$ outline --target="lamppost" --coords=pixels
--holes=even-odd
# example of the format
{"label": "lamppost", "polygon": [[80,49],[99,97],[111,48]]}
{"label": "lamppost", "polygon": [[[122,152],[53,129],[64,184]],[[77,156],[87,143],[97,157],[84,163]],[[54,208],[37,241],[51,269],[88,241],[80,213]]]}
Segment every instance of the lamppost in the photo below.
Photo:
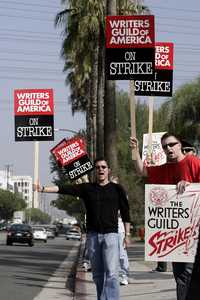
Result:
{"label": "lamppost", "polygon": [[78,132],[70,129],[62,128],[55,128],[54,130],[55,132],[60,131],[65,131],[70,132],[76,134],[80,134]]}

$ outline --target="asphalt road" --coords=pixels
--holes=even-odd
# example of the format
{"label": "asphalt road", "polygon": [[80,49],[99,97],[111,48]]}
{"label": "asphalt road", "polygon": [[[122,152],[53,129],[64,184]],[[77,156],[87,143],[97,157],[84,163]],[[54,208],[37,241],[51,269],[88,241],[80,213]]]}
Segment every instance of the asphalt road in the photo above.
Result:
{"label": "asphalt road", "polygon": [[[53,295],[52,293],[61,293],[65,296],[65,300],[72,299],[72,294],[71,292],[73,288],[74,265],[79,247],[79,242],[67,241],[64,236],[49,240],[46,244],[42,242],[35,242],[35,246],[31,247],[21,244],[15,244],[12,246],[6,246],[5,241],[5,237],[0,233],[0,300],[27,300],[52,299],[48,294],[50,294],[55,300],[55,294]],[[64,287],[67,281],[67,289]],[[46,296],[41,296],[42,292]]]}

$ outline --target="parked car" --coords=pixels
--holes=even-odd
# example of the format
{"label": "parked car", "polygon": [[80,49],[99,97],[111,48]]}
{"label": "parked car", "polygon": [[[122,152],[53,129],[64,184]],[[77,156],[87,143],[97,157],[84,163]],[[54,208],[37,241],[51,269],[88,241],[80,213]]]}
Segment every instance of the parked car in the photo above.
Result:
{"label": "parked car", "polygon": [[79,240],[80,242],[81,238],[81,234],[79,230],[74,228],[72,228],[68,230],[66,234],[66,239],[68,240],[72,239],[75,240]]}
{"label": "parked car", "polygon": [[45,228],[43,227],[36,226],[38,227],[33,226],[33,234],[34,240],[40,240],[46,243],[47,241],[47,232]]}
{"label": "parked car", "polygon": [[14,243],[28,243],[29,246],[33,246],[34,245],[32,228],[30,225],[24,224],[12,224],[9,228],[7,232],[6,244],[8,245],[12,245]]}

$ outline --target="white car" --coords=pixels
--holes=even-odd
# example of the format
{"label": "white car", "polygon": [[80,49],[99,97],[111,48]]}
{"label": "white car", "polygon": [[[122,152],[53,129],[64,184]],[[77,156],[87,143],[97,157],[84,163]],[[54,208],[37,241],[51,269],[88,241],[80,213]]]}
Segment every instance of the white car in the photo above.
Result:
{"label": "white car", "polygon": [[66,233],[66,239],[68,240],[72,239],[73,240],[79,240],[80,242],[81,238],[81,234],[79,230],[72,228],[73,229],[69,229]]}
{"label": "white car", "polygon": [[34,240],[40,240],[45,242],[46,244],[47,240],[47,233],[45,228],[43,227],[32,227],[33,230],[33,234]]}
{"label": "white car", "polygon": [[53,230],[49,228],[46,228],[47,236],[48,239],[54,239],[55,238],[55,234]]}

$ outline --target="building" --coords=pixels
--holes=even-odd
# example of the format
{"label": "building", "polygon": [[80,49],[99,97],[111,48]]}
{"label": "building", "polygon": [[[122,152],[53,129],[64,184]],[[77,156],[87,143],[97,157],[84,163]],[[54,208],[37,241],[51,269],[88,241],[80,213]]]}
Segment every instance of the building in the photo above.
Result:
{"label": "building", "polygon": [[26,201],[27,207],[28,208],[32,208],[33,193],[32,188],[32,177],[30,176],[14,175],[16,176],[11,176],[11,179],[13,183],[14,188],[14,192],[19,192],[22,196],[22,198]]}

